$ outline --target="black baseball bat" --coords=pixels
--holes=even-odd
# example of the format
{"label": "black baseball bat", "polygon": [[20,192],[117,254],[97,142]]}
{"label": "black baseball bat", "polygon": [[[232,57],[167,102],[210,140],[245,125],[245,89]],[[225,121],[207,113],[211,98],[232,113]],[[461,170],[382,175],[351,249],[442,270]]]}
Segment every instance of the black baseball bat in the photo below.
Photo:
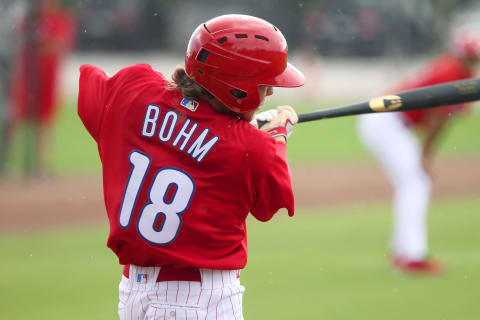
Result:
{"label": "black baseball bat", "polygon": [[456,81],[414,89],[390,95],[378,97],[365,102],[350,105],[331,108],[307,113],[299,114],[299,123],[321,119],[380,112],[394,112],[432,108],[480,100],[480,78],[473,78],[471,79]]}

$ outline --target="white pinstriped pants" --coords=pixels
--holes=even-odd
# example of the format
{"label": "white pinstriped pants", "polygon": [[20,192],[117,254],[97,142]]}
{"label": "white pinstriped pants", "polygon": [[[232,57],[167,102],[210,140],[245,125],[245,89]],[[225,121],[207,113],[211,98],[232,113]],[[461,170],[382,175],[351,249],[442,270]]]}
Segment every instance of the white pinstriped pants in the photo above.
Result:
{"label": "white pinstriped pants", "polygon": [[242,309],[242,299],[244,288],[240,283],[239,276],[239,270],[223,270],[200,269],[202,282],[192,281],[170,281],[156,282],[161,267],[141,267],[130,264],[129,278],[123,276],[119,286],[119,305],[118,309],[120,320],[164,320],[171,319],[180,320],[184,319],[197,320],[221,319],[236,320],[243,320]]}

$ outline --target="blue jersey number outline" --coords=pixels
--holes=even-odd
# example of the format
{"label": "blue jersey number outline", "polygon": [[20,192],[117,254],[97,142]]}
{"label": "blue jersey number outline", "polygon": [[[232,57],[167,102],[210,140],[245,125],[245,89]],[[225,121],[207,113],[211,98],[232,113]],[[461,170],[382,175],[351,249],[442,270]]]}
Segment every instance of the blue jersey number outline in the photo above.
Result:
{"label": "blue jersey number outline", "polygon": [[[161,246],[169,244],[175,240],[182,226],[182,215],[189,207],[196,188],[194,181],[189,174],[177,168],[171,167],[164,167],[156,172],[149,189],[148,194],[149,202],[143,206],[138,216],[137,225],[137,232],[144,240],[154,245]],[[151,158],[146,154],[137,150],[133,150],[129,156],[129,160],[132,167],[125,189],[119,216],[119,223],[121,227],[125,229],[130,226],[140,191],[151,164]],[[159,218],[163,218],[160,226],[157,226]]]}

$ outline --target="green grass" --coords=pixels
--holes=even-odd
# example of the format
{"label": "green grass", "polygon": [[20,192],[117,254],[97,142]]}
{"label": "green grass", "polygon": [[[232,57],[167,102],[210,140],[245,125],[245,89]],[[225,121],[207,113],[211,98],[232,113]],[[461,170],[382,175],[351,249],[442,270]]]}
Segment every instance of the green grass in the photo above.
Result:
{"label": "green grass", "polygon": [[463,115],[456,118],[446,129],[442,137],[443,138],[440,142],[440,155],[460,155],[465,153],[480,154],[480,104],[477,109],[469,115]]}
{"label": "green grass", "polygon": [[[289,157],[292,165],[306,163],[362,161],[372,158],[357,137],[356,124],[356,117],[352,116],[302,123],[297,126],[289,142]],[[55,171],[60,174],[75,174],[95,171],[100,172],[100,161],[95,143],[84,128],[77,115],[74,103],[69,103],[62,108],[54,128],[53,153],[53,163]],[[439,147],[439,156],[461,156],[467,154],[480,154],[480,112],[475,112],[467,117],[460,117],[452,122]],[[22,140],[20,131],[16,137],[9,167],[11,171],[18,172],[20,168],[22,149]],[[298,108],[299,112],[307,112],[312,110],[305,104],[299,104]],[[330,106],[339,105],[330,103],[323,105]]]}
{"label": "green grass", "polygon": [[247,289],[245,296],[245,314],[247,319],[394,319],[402,320],[429,319],[477,319],[480,309],[477,302],[480,282],[480,257],[478,250],[480,235],[478,210],[480,199],[435,202],[430,218],[431,251],[447,262],[450,270],[443,278],[425,278],[406,276],[391,270],[387,257],[387,246],[391,216],[386,205],[324,209],[320,216],[320,209],[298,210],[296,219],[280,218],[266,224],[250,221],[249,226],[250,257],[248,267],[242,274],[242,279]]}
{"label": "green grass", "polygon": [[94,170],[99,171],[101,166],[96,144],[83,125],[77,114],[76,105],[71,104],[63,108],[55,127],[54,144],[54,166],[59,173],[68,173],[72,171],[78,173],[92,171]]}
{"label": "green grass", "polygon": [[[84,127],[76,112],[76,107],[73,103],[66,105],[61,109],[53,127],[52,142],[52,163],[54,171],[58,174],[79,174],[87,172],[99,172],[101,165],[95,141],[93,140]],[[10,172],[17,174],[21,171],[23,161],[24,151],[25,131],[23,127],[18,127],[14,133],[12,145],[8,160],[7,167]]]}
{"label": "green grass", "polygon": [[344,117],[303,123],[298,125],[291,136],[288,145],[288,152],[289,160],[294,164],[297,162],[307,162],[316,163],[324,161],[341,161],[362,160],[370,158],[368,152],[357,138],[356,131],[356,117]]}
{"label": "green grass", "polygon": [[[454,199],[434,201],[429,219],[431,252],[448,263],[448,272],[441,278],[427,278],[406,276],[393,271],[388,264],[387,245],[391,219],[390,209],[387,203],[337,207],[328,209],[312,208],[299,208],[293,220],[282,213],[266,224],[249,218],[249,262],[242,274],[242,282],[246,289],[244,300],[245,319],[390,319],[395,320],[452,319],[475,320],[480,313],[478,302],[480,283],[480,257],[479,252],[480,234],[479,197],[462,197]],[[107,226],[34,233],[4,234],[0,237],[0,251],[2,255],[0,286],[0,319],[116,319],[117,296],[121,270],[114,255],[106,248]]]}
{"label": "green grass", "polygon": [[1,295],[0,304],[0,319],[114,319],[118,294],[118,285],[121,269],[114,255],[106,248],[105,243],[107,228],[96,227],[90,230],[68,230],[30,235],[26,234],[20,234],[8,237],[4,236],[0,241],[0,250],[2,254],[2,263],[0,269],[5,276],[0,280]]}

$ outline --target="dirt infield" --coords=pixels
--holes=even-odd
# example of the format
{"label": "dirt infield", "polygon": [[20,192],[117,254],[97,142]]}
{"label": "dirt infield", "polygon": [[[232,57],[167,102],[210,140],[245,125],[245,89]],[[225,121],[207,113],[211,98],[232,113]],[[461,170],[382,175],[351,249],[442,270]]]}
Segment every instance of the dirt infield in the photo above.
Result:
{"label": "dirt infield", "polygon": [[[338,167],[333,165],[328,167],[316,168],[295,168],[292,173],[296,200],[296,204],[302,206],[325,205],[336,205],[344,203],[356,203],[381,200],[387,200],[391,199],[392,189],[381,168],[372,164],[363,164]],[[433,188],[433,197],[440,198],[462,195],[480,195],[480,157],[470,157],[447,159],[441,159],[434,165]]]}
{"label": "dirt infield", "polygon": [[[77,225],[87,225],[95,223],[107,223],[103,200],[101,178],[96,176],[57,179],[53,181],[24,181],[11,179],[0,181],[0,232],[26,232],[42,229],[56,228],[60,226]],[[381,200],[388,200],[391,195],[391,188],[386,178],[378,167],[370,163],[363,164],[298,167],[292,168],[293,182],[297,207],[306,206],[329,206]],[[437,174],[434,178],[434,197],[443,197],[467,194],[480,195],[480,157],[475,157],[458,159],[443,159],[437,163],[434,169]]]}

